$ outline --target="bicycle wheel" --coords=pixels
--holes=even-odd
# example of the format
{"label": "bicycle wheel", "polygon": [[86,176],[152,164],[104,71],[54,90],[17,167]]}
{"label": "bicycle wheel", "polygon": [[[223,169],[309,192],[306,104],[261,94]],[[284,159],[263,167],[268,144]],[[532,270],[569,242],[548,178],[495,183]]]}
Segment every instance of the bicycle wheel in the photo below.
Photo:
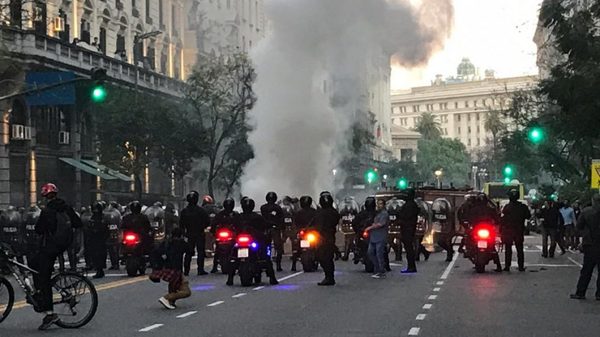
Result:
{"label": "bicycle wheel", "polygon": [[11,311],[14,303],[14,291],[11,284],[6,278],[0,277],[0,322],[4,321]]}
{"label": "bicycle wheel", "polygon": [[96,312],[98,304],[98,298],[96,290],[92,282],[84,276],[74,272],[61,272],[52,278],[53,298],[54,312],[59,316],[60,321],[55,324],[61,327],[72,329],[81,327],[89,323],[94,316]]}

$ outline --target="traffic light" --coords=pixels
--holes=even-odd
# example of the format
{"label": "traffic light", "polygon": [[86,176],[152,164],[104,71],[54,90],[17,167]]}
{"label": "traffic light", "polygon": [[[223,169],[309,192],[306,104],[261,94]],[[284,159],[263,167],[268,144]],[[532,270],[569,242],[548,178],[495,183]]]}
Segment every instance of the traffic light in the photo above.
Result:
{"label": "traffic light", "polygon": [[402,190],[407,188],[408,186],[408,181],[404,178],[400,178],[397,183],[397,187]]}
{"label": "traffic light", "polygon": [[107,96],[107,92],[104,83],[107,78],[106,69],[100,68],[93,68],[91,71],[91,78],[94,83],[91,89],[91,100],[96,103],[100,103],[104,101]]}
{"label": "traffic light", "polygon": [[542,143],[545,137],[544,131],[542,128],[538,127],[532,127],[528,132],[528,138],[533,144],[537,144]]}
{"label": "traffic light", "polygon": [[365,179],[368,184],[372,184],[372,183],[376,182],[378,176],[377,173],[376,169],[369,169],[365,174]]}
{"label": "traffic light", "polygon": [[503,173],[504,179],[504,183],[509,185],[512,180],[514,173],[514,169],[512,165],[508,164],[506,165],[505,165],[502,171]]}

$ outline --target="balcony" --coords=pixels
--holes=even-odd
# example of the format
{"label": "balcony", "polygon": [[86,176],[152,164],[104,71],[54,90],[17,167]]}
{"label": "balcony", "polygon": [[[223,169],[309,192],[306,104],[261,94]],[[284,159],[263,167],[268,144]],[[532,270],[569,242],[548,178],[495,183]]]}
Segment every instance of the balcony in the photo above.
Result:
{"label": "balcony", "polygon": [[[107,69],[107,74],[116,84],[131,86],[135,85],[136,69],[135,65],[104,55],[100,53],[70,44],[53,37],[38,35],[31,31],[18,30],[13,28],[1,27],[2,32],[0,44],[6,45],[9,52],[16,55],[20,59],[24,61],[37,61],[50,68],[65,71],[71,71],[80,76],[89,76],[89,70],[94,67],[101,67]],[[142,90],[154,91],[176,97],[182,97],[182,90],[185,86],[184,82],[169,77],[149,70],[138,67],[138,87]]]}

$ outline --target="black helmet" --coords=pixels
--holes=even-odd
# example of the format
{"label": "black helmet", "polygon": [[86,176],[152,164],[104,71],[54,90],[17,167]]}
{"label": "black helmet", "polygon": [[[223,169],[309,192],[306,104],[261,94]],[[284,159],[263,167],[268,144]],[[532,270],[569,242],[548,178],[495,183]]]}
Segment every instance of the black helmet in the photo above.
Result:
{"label": "black helmet", "polygon": [[518,191],[515,189],[510,189],[507,193],[508,196],[510,201],[517,201],[519,199],[520,195],[519,191]]}
{"label": "black helmet", "polygon": [[93,213],[102,213],[104,209],[104,204],[98,201],[97,201],[92,205],[91,209]]}
{"label": "black helmet", "polygon": [[375,197],[369,196],[371,197],[367,197],[364,204],[366,210],[371,211],[375,210],[376,208],[376,202]]}
{"label": "black helmet", "polygon": [[414,189],[413,188],[409,188],[405,190],[407,198],[407,200],[414,200],[416,196],[416,193]]}
{"label": "black helmet", "polygon": [[271,204],[276,202],[278,198],[276,193],[271,191],[267,193],[266,198],[267,203],[271,203]]}
{"label": "black helmet", "polygon": [[138,201],[134,201],[129,204],[129,208],[132,214],[140,214],[142,210],[142,204]]}
{"label": "black helmet", "polygon": [[331,208],[333,205],[333,198],[330,193],[326,192],[328,193],[321,193],[319,200],[319,203],[322,208]]}
{"label": "black helmet", "polygon": [[246,197],[241,200],[241,206],[244,213],[251,213],[253,212],[255,207],[255,203],[253,199]]}
{"label": "black helmet", "polygon": [[313,203],[312,197],[308,196],[302,196],[300,199],[300,204],[301,208],[306,209],[310,208],[312,205],[312,201]]}
{"label": "black helmet", "polygon": [[192,191],[188,193],[186,197],[187,202],[191,204],[198,204],[199,198],[199,193],[196,191]]}
{"label": "black helmet", "polygon": [[232,198],[228,198],[223,201],[223,207],[226,211],[231,212],[232,212],[235,206],[235,202]]}

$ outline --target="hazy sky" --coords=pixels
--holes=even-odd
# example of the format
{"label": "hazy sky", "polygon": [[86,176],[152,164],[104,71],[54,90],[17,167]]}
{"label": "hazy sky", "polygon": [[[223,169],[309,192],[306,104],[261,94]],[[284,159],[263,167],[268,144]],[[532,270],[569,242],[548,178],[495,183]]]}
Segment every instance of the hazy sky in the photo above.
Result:
{"label": "hazy sky", "polygon": [[496,71],[496,77],[505,77],[529,74],[537,74],[536,59],[536,45],[532,42],[537,23],[539,8],[542,0],[454,0],[455,14],[455,24],[452,33],[443,50],[434,55],[427,66],[421,69],[414,69],[410,71],[397,68],[392,69],[391,85],[392,90],[430,84],[437,74],[442,74],[446,77],[455,75],[457,67],[463,57],[468,57],[483,75],[484,69],[492,69]]}

